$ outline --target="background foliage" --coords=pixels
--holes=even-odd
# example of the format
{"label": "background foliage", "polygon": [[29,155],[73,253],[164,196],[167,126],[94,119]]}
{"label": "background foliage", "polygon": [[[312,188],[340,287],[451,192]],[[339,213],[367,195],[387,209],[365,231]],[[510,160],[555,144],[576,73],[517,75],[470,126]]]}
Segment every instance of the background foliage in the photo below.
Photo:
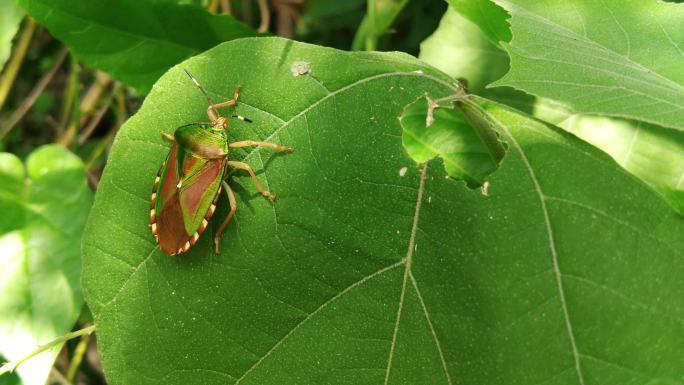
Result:
{"label": "background foliage", "polygon": [[[0,281],[5,294],[0,302],[0,354],[17,361],[39,345],[76,328],[97,324],[97,343],[88,334],[25,362],[11,375],[0,375],[0,384],[149,384],[300,384],[533,383],[566,384],[679,384],[684,372],[684,313],[682,239],[684,204],[684,56],[683,5],[654,1],[572,1],[553,4],[523,0],[244,0],[48,1],[0,0],[0,150]],[[190,121],[206,120],[206,102],[181,69],[189,68],[216,101],[228,98],[234,84],[244,85],[236,112],[254,121],[230,123],[230,140],[263,139],[295,147],[287,156],[263,148],[233,151],[230,158],[251,163],[263,184],[279,196],[274,205],[257,194],[245,173],[232,171],[228,179],[238,198],[238,214],[224,236],[221,255],[213,255],[207,235],[187,255],[171,258],[158,251],[147,225],[151,184],[169,145],[159,135]],[[228,211],[222,196],[218,217]]]}

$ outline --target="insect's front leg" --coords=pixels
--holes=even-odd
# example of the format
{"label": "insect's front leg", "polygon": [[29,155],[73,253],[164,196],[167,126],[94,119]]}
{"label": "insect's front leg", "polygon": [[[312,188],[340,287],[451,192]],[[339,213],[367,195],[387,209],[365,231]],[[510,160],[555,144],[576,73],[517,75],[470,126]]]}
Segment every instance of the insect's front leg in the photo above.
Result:
{"label": "insect's front leg", "polygon": [[229,148],[238,148],[252,146],[259,146],[271,148],[277,151],[286,152],[293,152],[294,150],[292,147],[284,146],[268,142],[259,141],[245,140],[246,141],[241,141],[229,143]]}
{"label": "insect's front leg", "polygon": [[218,254],[220,253],[220,242],[221,236],[225,229],[228,224],[234,215],[237,209],[236,199],[232,190],[228,184],[224,181],[222,181],[230,206],[230,210],[227,216],[217,231],[214,238],[215,253]]}
{"label": "insect's front leg", "polygon": [[250,175],[255,186],[260,193],[264,196],[268,198],[272,201],[276,200],[275,199],[275,195],[270,192],[266,191],[261,185],[258,180],[252,168],[247,164],[242,162],[234,161],[228,161],[227,164],[231,167],[236,169],[240,169],[248,172]]}
{"label": "insect's front leg", "polygon": [[207,111],[208,115],[212,121],[216,120],[219,115],[217,111],[218,108],[226,107],[231,106],[237,104],[238,99],[241,86],[239,83],[235,88],[232,98],[224,102],[209,105]]}

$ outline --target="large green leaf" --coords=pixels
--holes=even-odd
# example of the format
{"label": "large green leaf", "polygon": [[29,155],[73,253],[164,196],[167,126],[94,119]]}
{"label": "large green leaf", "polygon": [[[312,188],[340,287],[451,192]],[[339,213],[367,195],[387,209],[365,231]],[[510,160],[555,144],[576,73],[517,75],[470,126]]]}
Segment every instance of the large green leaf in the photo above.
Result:
{"label": "large green leaf", "polygon": [[[538,384],[613,384],[678,383],[684,366],[684,289],[680,283],[684,270],[684,222],[650,188],[628,174],[605,155],[568,134],[493,104],[483,104],[510,148],[484,194],[446,176],[440,158],[418,167],[402,148],[399,116],[406,106],[426,93],[435,98],[454,93],[451,79],[406,55],[344,52],[273,38],[230,41],[184,63],[216,98],[227,98],[238,81],[244,86],[237,112],[253,119],[254,123],[233,122],[232,139],[261,138],[296,147],[293,154],[276,154],[267,149],[234,152],[231,156],[253,164],[262,183],[279,195],[274,205],[259,195],[243,172],[230,178],[239,198],[237,215],[224,235],[221,255],[211,253],[211,235],[227,210],[224,197],[209,230],[187,254],[170,258],[159,251],[148,228],[149,202],[154,177],[169,147],[158,133],[204,117],[206,102],[179,67],[161,77],[138,113],[121,128],[100,185],[84,238],[84,290],[98,326],[98,340],[109,384]],[[290,70],[293,62],[308,62],[309,74]]]}
{"label": "large green leaf", "polygon": [[563,121],[560,126],[607,152],[623,167],[649,183],[662,193],[680,213],[684,215],[684,132],[666,129],[645,123],[610,118],[578,115],[572,115],[567,119]]}
{"label": "large green leaf", "polygon": [[511,59],[511,71],[494,85],[512,86],[533,94],[558,100],[567,103],[577,112],[628,118],[684,130],[684,19],[684,5],[654,1],[632,0],[581,0],[549,3],[532,0],[496,0],[512,15],[510,22],[513,37],[509,44],[503,44]]}
{"label": "large green leaf", "polygon": [[[511,92],[509,87],[482,88],[503,75],[508,69],[508,56],[485,38],[484,32],[479,27],[485,28],[487,24],[476,26],[459,13],[469,10],[459,8],[458,13],[451,7],[443,18],[438,30],[421,45],[420,59],[455,77],[466,78],[471,91],[526,111],[533,112],[536,117],[560,126],[607,152],[622,166],[660,191],[681,214],[684,210],[684,133],[645,123],[615,118],[587,116],[573,113],[567,105],[542,98],[535,99],[519,92]],[[458,5],[465,4],[469,0],[462,0]]]}
{"label": "large green leaf", "polygon": [[[0,244],[0,343],[0,353],[10,360],[19,360],[37,347],[72,329],[83,303],[79,281],[81,268],[80,247],[81,236],[92,201],[92,194],[86,183],[83,166],[79,158],[57,145],[48,145],[37,150],[27,159],[26,169],[17,157],[8,153],[0,153]],[[43,385],[60,347],[56,347],[22,364],[17,371],[26,385]]]}
{"label": "large green leaf", "polygon": [[21,9],[11,0],[0,0],[0,73],[4,66],[4,65],[10,54],[12,41],[19,27],[19,25],[24,16],[24,14]]}
{"label": "large green leaf", "polygon": [[115,0],[93,1],[71,0],[17,0],[19,4],[41,24],[47,27],[51,33],[68,45],[74,55],[90,66],[108,72],[115,78],[133,86],[141,92],[148,92],[153,83],[170,67],[187,58],[224,41],[256,34],[253,30],[227,15],[213,15],[195,5],[179,5],[169,1],[137,0]]}

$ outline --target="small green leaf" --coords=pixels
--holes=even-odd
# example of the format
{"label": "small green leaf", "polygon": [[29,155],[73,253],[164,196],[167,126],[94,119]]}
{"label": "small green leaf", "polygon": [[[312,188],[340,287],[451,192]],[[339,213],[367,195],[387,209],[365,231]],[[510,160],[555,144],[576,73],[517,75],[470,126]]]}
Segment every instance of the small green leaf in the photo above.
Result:
{"label": "small green leaf", "polygon": [[[482,30],[483,26],[474,24],[468,18],[456,11],[453,7],[449,7],[442,18],[438,29],[421,44],[420,59],[455,78],[466,80],[468,92],[508,104],[526,112],[530,112],[534,97],[509,87],[502,87],[486,88],[489,84],[503,76],[509,69],[507,53],[490,41]],[[458,1],[459,9],[469,10],[466,1]]]}
{"label": "small green leaf", "polygon": [[[475,113],[471,110],[465,111],[455,105],[446,105],[431,112],[428,119],[428,112],[431,107],[428,99],[423,97],[405,108],[400,119],[403,130],[402,142],[408,153],[417,163],[421,164],[439,156],[443,159],[447,173],[457,179],[464,179],[470,187],[482,186],[487,176],[495,170],[504,154],[503,148],[496,137],[495,133],[480,120],[476,130],[473,120]],[[486,130],[490,130],[493,136],[493,140],[485,141],[480,133],[486,138]],[[484,143],[495,145],[491,154],[488,150],[489,146]]]}
{"label": "small green leaf", "polygon": [[[161,78],[138,112],[120,130],[101,181],[84,240],[84,291],[98,326],[98,342],[109,384],[260,384],[533,384],[570,385],[674,383],[681,380],[684,352],[684,237],[684,222],[653,190],[622,170],[612,159],[572,135],[498,105],[477,99],[509,148],[498,170],[490,175],[487,196],[447,177],[440,157],[420,168],[403,149],[399,117],[405,107],[427,93],[437,99],[454,94],[453,80],[407,55],[345,52],[274,38],[232,40],[187,61]],[[251,163],[262,183],[279,196],[273,205],[257,194],[247,175],[237,171],[228,179],[238,192],[238,212],[224,235],[221,255],[212,254],[211,236],[227,211],[224,196],[207,231],[187,254],[171,258],[159,252],[149,228],[149,203],[154,177],[170,146],[158,134],[206,117],[206,101],[180,68],[187,67],[217,101],[229,98],[238,80],[244,86],[236,112],[255,123],[231,122],[230,139],[266,139],[296,148],[294,154],[277,154],[266,148],[231,152],[231,158]],[[308,62],[308,73],[291,72],[294,62]]]}
{"label": "small green leaf", "polygon": [[0,73],[10,55],[12,46],[12,41],[24,16],[24,12],[11,0],[0,0]]}
{"label": "small green leaf", "polygon": [[505,74],[508,69],[508,55],[489,41],[478,25],[474,24],[456,11],[453,7],[449,7],[443,17],[437,30],[421,44],[420,59],[443,71],[453,77],[467,79],[469,92],[478,93],[484,90],[487,85]]}
{"label": "small green leaf", "polygon": [[511,86],[535,95],[551,98],[569,104],[577,113],[598,114],[639,120],[684,131],[684,56],[682,52],[684,45],[684,5],[656,1],[588,0],[549,3],[532,0],[497,0],[512,16],[510,21],[513,38],[504,47],[511,57],[511,71],[493,85]]}
{"label": "small green leaf", "polygon": [[[68,332],[73,326],[83,305],[79,281],[81,268],[80,249],[81,234],[92,202],[92,194],[85,181],[83,166],[80,159],[57,145],[49,145],[36,150],[27,160],[26,169],[18,158],[8,153],[0,153],[0,263],[0,352],[9,360],[16,361],[40,345]],[[17,370],[25,385],[43,385],[59,350],[55,348],[24,363]]]}
{"label": "small green leaf", "polygon": [[475,24],[480,26],[483,32],[493,44],[497,45],[501,42],[507,42],[511,40],[511,32],[507,21],[510,16],[504,9],[490,0],[445,0],[462,15]]}
{"label": "small green leaf", "polygon": [[56,0],[17,0],[20,5],[41,24],[47,27],[51,33],[66,44],[77,58],[92,67],[108,72],[115,78],[133,86],[140,92],[147,93],[154,82],[170,67],[187,58],[224,41],[256,34],[253,30],[228,15],[213,15],[196,5],[180,5],[164,1],[146,1],[128,0],[106,1]]}
{"label": "small green leaf", "polygon": [[379,38],[383,35],[389,33],[389,29],[401,11],[407,4],[409,0],[367,0],[368,10],[355,35],[352,47],[353,50],[360,50],[364,49],[369,51],[377,49],[377,43]]}
{"label": "small green leaf", "polygon": [[[2,375],[0,375],[0,385],[22,385],[21,379],[19,377],[15,371],[14,373],[10,373]],[[1,354],[0,357],[0,365],[5,362],[7,361]]]}

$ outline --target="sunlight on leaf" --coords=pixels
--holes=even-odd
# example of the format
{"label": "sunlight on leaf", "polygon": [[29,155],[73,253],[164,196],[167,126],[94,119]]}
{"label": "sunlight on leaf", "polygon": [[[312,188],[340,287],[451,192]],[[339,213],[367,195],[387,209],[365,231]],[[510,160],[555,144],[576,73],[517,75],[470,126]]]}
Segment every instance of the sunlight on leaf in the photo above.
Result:
{"label": "sunlight on leaf", "polygon": [[[0,351],[9,360],[16,361],[35,349],[39,345],[67,332],[72,328],[82,307],[81,291],[79,282],[81,266],[80,251],[81,236],[92,200],[92,193],[86,184],[83,166],[79,158],[57,145],[47,145],[33,152],[26,162],[26,169],[17,157],[8,153],[0,153],[0,264],[0,321]],[[55,348],[28,361],[19,367],[18,372],[26,385],[43,385],[59,350]]]}
{"label": "sunlight on leaf", "polygon": [[12,46],[12,41],[24,16],[24,12],[11,0],[0,0],[0,72],[1,72],[7,59],[9,58]]}
{"label": "sunlight on leaf", "polygon": [[[534,0],[497,0],[512,16],[510,20],[513,37],[504,47],[511,57],[511,71],[493,85],[511,86],[536,95],[551,98],[568,104],[578,113],[599,114],[639,120],[684,131],[684,56],[681,49],[684,44],[684,6],[654,1],[624,1],[620,0],[557,2],[552,5]],[[643,20],[646,14],[649,21]]]}

